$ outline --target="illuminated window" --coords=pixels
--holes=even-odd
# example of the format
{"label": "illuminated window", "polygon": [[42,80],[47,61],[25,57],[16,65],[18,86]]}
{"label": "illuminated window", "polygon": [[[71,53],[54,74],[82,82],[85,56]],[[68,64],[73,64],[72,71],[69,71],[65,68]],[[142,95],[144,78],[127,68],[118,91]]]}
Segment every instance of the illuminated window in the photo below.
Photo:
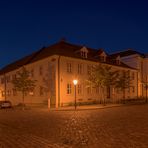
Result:
{"label": "illuminated window", "polygon": [[72,88],[70,83],[68,83],[67,86],[67,94],[71,94],[72,92]]}
{"label": "illuminated window", "polygon": [[71,63],[67,63],[67,72],[70,73],[72,72],[72,64]]}

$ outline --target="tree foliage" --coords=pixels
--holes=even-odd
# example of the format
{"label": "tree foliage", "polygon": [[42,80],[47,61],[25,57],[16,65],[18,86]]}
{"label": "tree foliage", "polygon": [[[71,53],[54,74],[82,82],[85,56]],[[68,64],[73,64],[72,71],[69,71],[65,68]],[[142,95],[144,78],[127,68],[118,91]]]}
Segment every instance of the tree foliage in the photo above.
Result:
{"label": "tree foliage", "polygon": [[115,85],[116,81],[117,77],[118,78],[119,73],[116,69],[116,72],[114,69],[113,71],[111,66],[103,65],[99,64],[101,65],[99,65],[92,67],[91,72],[90,70],[89,76],[87,82],[87,86],[89,87],[91,86],[95,88],[99,88],[98,87],[102,88],[102,92],[104,100],[103,103],[104,101],[104,105],[106,101],[105,100],[106,96],[105,98],[104,94],[105,96],[104,91],[105,89],[107,95],[107,90],[108,88],[110,92],[110,87],[114,85]]}
{"label": "tree foliage", "polygon": [[125,89],[130,88],[131,84],[131,82],[130,71],[128,70],[129,71],[124,71],[120,72],[120,74],[115,84],[115,87],[119,89],[123,92],[123,97],[125,100]]}
{"label": "tree foliage", "polygon": [[117,70],[115,71],[113,71],[111,66],[103,65],[99,64],[101,65],[94,66],[89,74],[88,81],[87,79],[87,84],[92,86],[93,87],[103,87],[101,88],[109,87],[113,85],[115,85],[116,81],[117,78],[119,74]]}
{"label": "tree foliage", "polygon": [[25,69],[27,68],[22,67],[22,68],[21,70],[17,72],[16,78],[12,80],[12,82],[14,86],[14,87],[16,90],[21,92],[22,94],[22,100],[24,104],[24,96],[26,92],[32,91],[35,87],[36,80],[34,80],[30,79],[30,72]]}

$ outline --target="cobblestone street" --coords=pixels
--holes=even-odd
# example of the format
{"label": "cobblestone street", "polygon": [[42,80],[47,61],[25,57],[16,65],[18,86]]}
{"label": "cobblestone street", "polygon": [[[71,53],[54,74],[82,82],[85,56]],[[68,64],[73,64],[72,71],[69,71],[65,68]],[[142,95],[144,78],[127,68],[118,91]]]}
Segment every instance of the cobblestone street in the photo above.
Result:
{"label": "cobblestone street", "polygon": [[109,108],[92,110],[67,111],[49,111],[45,109],[15,110],[17,109],[0,110],[0,148],[63,148],[83,148],[87,147],[92,148],[148,148],[148,105],[132,105],[130,106],[125,106]]}

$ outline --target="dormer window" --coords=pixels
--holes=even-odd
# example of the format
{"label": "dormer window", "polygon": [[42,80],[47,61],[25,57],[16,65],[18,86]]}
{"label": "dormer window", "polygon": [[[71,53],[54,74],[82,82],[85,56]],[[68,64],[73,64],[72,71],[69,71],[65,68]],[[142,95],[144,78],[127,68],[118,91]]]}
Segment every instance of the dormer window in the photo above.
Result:
{"label": "dormer window", "polygon": [[116,58],[116,64],[120,65],[120,56],[119,56],[117,57]]}
{"label": "dormer window", "polygon": [[81,51],[81,57],[86,58],[87,58],[87,53],[85,51]]}
{"label": "dormer window", "polygon": [[106,61],[106,57],[104,56],[100,56],[100,58],[101,62],[105,62]]}
{"label": "dormer window", "polygon": [[116,62],[119,66],[120,64],[120,60],[116,60]]}
{"label": "dormer window", "polygon": [[97,55],[98,53],[98,56],[101,62],[106,62],[106,59],[107,55],[104,51],[103,49],[99,49]]}
{"label": "dormer window", "polygon": [[87,58],[87,55],[88,51],[86,47],[84,47],[80,49],[80,54],[82,58]]}

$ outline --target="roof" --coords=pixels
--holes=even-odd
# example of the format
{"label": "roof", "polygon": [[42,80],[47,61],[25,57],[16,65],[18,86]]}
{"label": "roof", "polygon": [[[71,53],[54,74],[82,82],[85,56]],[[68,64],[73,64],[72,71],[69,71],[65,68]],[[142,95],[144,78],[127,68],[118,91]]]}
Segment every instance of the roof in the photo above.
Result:
{"label": "roof", "polygon": [[[3,74],[19,68],[23,66],[40,60],[53,55],[58,55],[70,57],[85,59],[82,56],[81,58],[80,49],[84,47],[84,46],[77,45],[68,43],[62,40],[62,41],[56,43],[48,47],[44,47],[39,50],[38,51],[31,54],[25,57],[10,64],[6,66],[0,70],[0,74]],[[96,61],[101,62],[99,56],[95,56],[98,55],[99,55],[105,50],[101,49],[98,50],[86,47],[88,50],[88,55],[86,60]],[[128,66],[121,62],[120,65],[119,65],[115,62],[108,56],[106,62],[104,62],[111,65],[123,66],[121,67],[132,68]]]}
{"label": "roof", "polygon": [[141,57],[145,57],[145,55],[144,54],[139,52],[132,49],[127,49],[127,50],[115,53],[110,55],[111,56],[116,56],[120,55],[120,57],[123,57],[137,54]]}

